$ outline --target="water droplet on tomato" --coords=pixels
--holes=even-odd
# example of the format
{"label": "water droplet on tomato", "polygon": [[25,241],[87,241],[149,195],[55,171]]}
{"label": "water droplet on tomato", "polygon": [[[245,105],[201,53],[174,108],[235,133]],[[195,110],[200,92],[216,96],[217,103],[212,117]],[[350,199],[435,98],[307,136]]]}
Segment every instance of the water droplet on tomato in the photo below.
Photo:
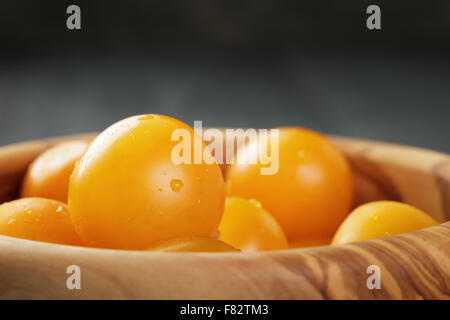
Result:
{"label": "water droplet on tomato", "polygon": [[178,192],[184,185],[184,184],[181,180],[177,179],[172,179],[170,184],[171,188],[174,192]]}
{"label": "water droplet on tomato", "polygon": [[254,199],[250,199],[249,202],[254,205],[254,206],[258,208],[262,208],[262,206],[260,202]]}
{"label": "water droplet on tomato", "polygon": [[139,116],[138,120],[149,120],[154,119],[154,116],[150,115],[145,115],[140,117]]}

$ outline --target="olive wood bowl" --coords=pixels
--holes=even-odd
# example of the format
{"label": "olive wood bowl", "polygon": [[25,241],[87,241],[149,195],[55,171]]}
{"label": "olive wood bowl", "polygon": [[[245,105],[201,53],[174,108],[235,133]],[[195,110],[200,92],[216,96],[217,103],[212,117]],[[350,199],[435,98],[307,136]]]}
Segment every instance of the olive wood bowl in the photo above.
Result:
{"label": "olive wood bowl", "polygon": [[[441,153],[405,146],[339,137],[331,137],[348,158],[354,172],[356,191],[355,205],[374,200],[391,199],[406,202],[427,212],[439,221],[440,225],[410,233],[351,244],[254,253],[168,253],[98,249],[52,244],[0,236],[0,298],[5,299],[450,299],[450,222],[445,222],[450,219],[450,156]],[[0,203],[17,198],[20,185],[28,164],[43,151],[58,142],[75,138],[89,138],[93,135],[81,135],[21,143],[0,148]],[[69,276],[66,272],[69,265],[79,265],[81,272],[81,289],[69,290],[66,284]],[[380,267],[380,289],[368,289],[367,280],[372,274],[366,271],[371,264]]]}

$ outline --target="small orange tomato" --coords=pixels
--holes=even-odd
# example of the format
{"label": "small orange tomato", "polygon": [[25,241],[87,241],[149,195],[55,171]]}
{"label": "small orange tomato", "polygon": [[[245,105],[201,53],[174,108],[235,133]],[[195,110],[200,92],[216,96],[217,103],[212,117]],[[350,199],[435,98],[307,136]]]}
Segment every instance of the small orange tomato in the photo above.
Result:
{"label": "small orange tomato", "polygon": [[[353,199],[353,182],[350,169],[345,157],[326,137],[313,131],[294,127],[279,128],[279,156],[278,171],[274,174],[261,174],[263,168],[268,166],[258,161],[256,164],[238,164],[230,165],[226,177],[228,194],[249,199],[255,199],[261,202],[262,206],[272,214],[282,227],[290,242],[331,238],[337,228],[349,212]],[[261,139],[251,142],[239,149],[237,153],[237,159],[242,155],[255,153],[254,157],[258,158],[258,152],[267,152],[262,148],[272,149],[271,138],[266,144]]]}
{"label": "small orange tomato", "polygon": [[[225,198],[224,183],[220,168],[214,161],[209,164],[207,162],[195,163],[196,149],[206,154],[210,151],[190,126],[171,117],[159,115],[141,115],[131,117],[115,123],[100,134],[91,144],[75,168],[70,182],[69,193],[69,207],[72,221],[78,234],[89,246],[123,249],[145,249],[157,241],[184,236],[212,236],[216,231],[222,216]],[[185,161],[180,162],[179,156],[183,157]]]}
{"label": "small orange tomato", "polygon": [[245,199],[236,197],[226,197],[224,214],[219,229],[219,239],[243,251],[252,251],[275,250],[288,249],[288,244],[285,235],[282,229],[275,219],[266,211],[262,207],[258,201]]}
{"label": "small orange tomato", "polygon": [[64,203],[54,200],[39,198],[24,198],[1,204],[0,206],[0,234],[24,239],[71,245],[82,245],[82,242],[76,234],[70,219],[67,207]]}
{"label": "small orange tomato", "polygon": [[392,201],[377,201],[362,205],[355,209],[344,221],[337,231],[332,241],[332,244],[341,244],[359,241],[374,239],[404,233],[411,232],[438,224],[437,221],[422,211],[409,205],[403,203]]}
{"label": "small orange tomato", "polygon": [[23,181],[21,192],[21,197],[42,197],[61,201],[67,203],[69,181],[76,162],[80,159],[82,155],[88,147],[88,142],[84,140],[74,140],[61,143],[47,150],[37,157],[30,165]]}
{"label": "small orange tomato", "polygon": [[205,237],[184,237],[180,238],[176,238],[167,240],[160,241],[156,243],[147,249],[149,251],[176,252],[238,252],[240,251],[227,244],[219,240],[211,238]]}

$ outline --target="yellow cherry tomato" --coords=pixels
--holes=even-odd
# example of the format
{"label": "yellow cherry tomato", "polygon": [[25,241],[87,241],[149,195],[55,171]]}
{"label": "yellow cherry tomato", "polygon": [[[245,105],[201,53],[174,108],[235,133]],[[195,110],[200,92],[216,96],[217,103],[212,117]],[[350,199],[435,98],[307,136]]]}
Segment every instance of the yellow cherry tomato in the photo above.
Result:
{"label": "yellow cherry tomato", "polygon": [[47,150],[37,157],[30,165],[24,178],[21,191],[21,197],[42,197],[61,201],[67,203],[68,195],[68,190],[69,180],[76,162],[80,159],[82,155],[88,147],[88,142],[84,140],[75,140],[61,143]]}
{"label": "yellow cherry tomato", "polygon": [[[212,236],[216,231],[223,212],[225,195],[223,178],[219,166],[213,161],[210,165],[203,161],[199,164],[195,164],[195,146],[199,145],[204,154],[208,154],[209,150],[192,128],[180,121],[167,116],[157,115],[141,115],[131,117],[118,122],[106,129],[92,142],[74,170],[69,186],[69,207],[72,220],[77,232],[84,241],[92,246],[125,249],[145,249],[157,241],[184,236]],[[181,154],[192,160],[180,164],[174,157]],[[172,139],[175,131],[190,136],[185,138]],[[179,149],[181,142],[186,142],[186,149]]]}
{"label": "yellow cherry tomato", "polygon": [[71,245],[82,245],[82,242],[75,232],[71,222],[67,207],[64,203],[54,200],[39,198],[24,198],[4,203],[0,207],[0,234],[24,239]]}
{"label": "yellow cherry tomato", "polygon": [[[345,157],[326,137],[314,131],[293,127],[279,129],[279,171],[272,175],[261,175],[261,169],[268,166],[259,162],[255,164],[238,164],[230,165],[226,174],[227,186],[227,194],[260,201],[265,209],[272,214],[282,227],[290,242],[303,241],[313,241],[332,237],[335,231],[350,211],[354,195],[352,175]],[[256,153],[266,147],[262,139],[255,142],[251,142],[238,150],[237,159],[242,154]],[[269,138],[267,150],[271,150],[271,142]]]}
{"label": "yellow cherry tomato", "polygon": [[147,249],[149,251],[176,252],[240,252],[237,249],[219,240],[211,238],[205,237],[183,237],[181,238],[176,238],[167,240],[163,240],[156,243]]}
{"label": "yellow cherry tomato", "polygon": [[438,224],[437,221],[422,211],[409,205],[403,203],[392,201],[377,201],[362,205],[355,209],[346,219],[338,229],[332,241],[332,244],[341,244],[359,241],[374,239],[404,233],[410,232],[429,227]]}
{"label": "yellow cherry tomato", "polygon": [[251,200],[235,197],[226,197],[225,208],[222,220],[219,226],[219,239],[243,251],[252,251],[275,250],[287,249],[288,245],[286,237],[282,229],[275,219],[268,212],[264,210],[259,202],[255,200]]}

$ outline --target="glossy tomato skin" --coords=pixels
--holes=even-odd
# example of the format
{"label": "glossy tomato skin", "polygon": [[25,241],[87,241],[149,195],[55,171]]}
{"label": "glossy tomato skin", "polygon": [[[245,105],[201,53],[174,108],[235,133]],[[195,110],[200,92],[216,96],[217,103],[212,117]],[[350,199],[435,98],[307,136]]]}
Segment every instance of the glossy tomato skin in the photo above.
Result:
{"label": "glossy tomato skin", "polygon": [[40,197],[52,199],[67,203],[69,180],[75,165],[87,148],[89,143],[85,140],[73,140],[58,144],[42,153],[31,163],[23,180],[21,191],[21,197]]}
{"label": "glossy tomato skin", "polygon": [[[290,242],[306,241],[331,238],[338,227],[349,212],[353,201],[353,181],[349,165],[345,157],[325,136],[310,130],[293,127],[279,128],[279,169],[277,173],[272,175],[261,175],[261,168],[268,167],[260,163],[254,164],[238,164],[230,165],[227,172],[227,191],[229,195],[259,200],[265,209],[273,215],[283,228]],[[264,147],[259,140],[256,147],[251,143],[239,149],[237,155],[238,159],[241,153],[254,152]]]}
{"label": "glossy tomato skin", "polygon": [[177,238],[160,241],[156,243],[147,249],[148,251],[171,252],[240,252],[237,249],[229,245],[222,241],[215,239],[207,237],[183,237],[181,238]]}
{"label": "glossy tomato skin", "polygon": [[186,124],[170,117],[159,115],[140,115],[125,119],[109,127],[94,140],[74,170],[69,187],[69,206],[73,223],[81,238],[91,246],[125,249],[145,249],[157,241],[184,236],[212,236],[216,231],[222,215],[225,195],[223,178],[219,167],[216,163],[208,164],[176,164],[172,159],[172,150],[180,141],[172,141],[172,135],[175,129],[183,129],[191,135],[191,154],[194,154],[194,139],[202,146],[200,137]]}
{"label": "glossy tomato skin", "polygon": [[260,203],[255,200],[249,200],[237,197],[227,197],[226,200],[224,214],[219,229],[219,239],[243,251],[255,251],[280,250],[288,248],[288,243],[285,235],[281,227],[271,214],[264,210]]}
{"label": "glossy tomato skin", "polygon": [[70,218],[66,204],[55,200],[32,197],[33,198],[24,198],[5,203],[0,206],[0,234],[24,239],[70,245],[83,245],[83,243],[75,232],[72,224]]}
{"label": "glossy tomato skin", "polygon": [[360,206],[352,211],[339,228],[333,239],[332,244],[342,244],[385,237],[414,231],[433,226],[439,223],[424,212],[412,206],[403,203],[392,201],[375,201]]}

